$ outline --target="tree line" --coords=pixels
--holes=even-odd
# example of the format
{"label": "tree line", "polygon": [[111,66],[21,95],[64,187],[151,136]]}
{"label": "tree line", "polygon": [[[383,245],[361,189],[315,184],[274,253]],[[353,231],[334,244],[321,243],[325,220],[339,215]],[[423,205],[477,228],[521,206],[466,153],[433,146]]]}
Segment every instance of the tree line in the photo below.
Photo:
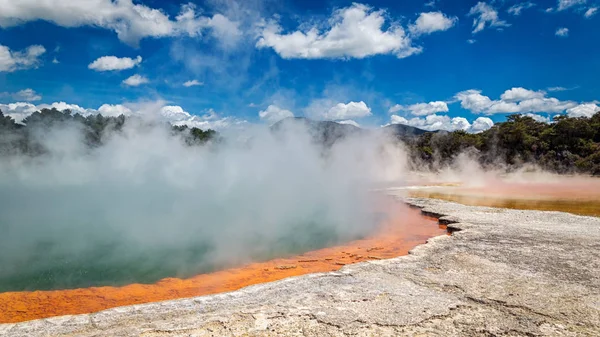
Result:
{"label": "tree line", "polygon": [[476,158],[483,167],[497,167],[501,165],[509,169],[521,167],[525,164],[534,164],[546,170],[558,173],[576,173],[600,175],[600,111],[590,117],[570,117],[562,115],[555,117],[552,123],[539,122],[528,116],[520,115],[509,115],[506,122],[495,124],[491,129],[477,134],[470,134],[464,131],[444,132],[429,132],[415,137],[402,139],[407,145],[414,162],[437,167],[452,163],[461,154],[466,153]]}
{"label": "tree line", "polygon": [[[494,167],[503,166],[510,170],[528,164],[534,164],[546,170],[559,173],[577,173],[600,175],[600,111],[591,117],[579,117],[557,116],[552,123],[539,122],[529,116],[519,115],[509,115],[506,122],[497,123],[490,129],[477,134],[471,134],[464,131],[445,132],[447,131],[397,134],[399,138],[406,146],[416,170],[425,166],[432,169],[450,165],[462,154],[467,154],[477,159],[483,167]],[[101,146],[111,133],[121,132],[125,124],[134,121],[142,125],[146,123],[133,117],[106,117],[99,114],[84,116],[54,109],[41,109],[32,114],[19,123],[0,112],[0,155],[13,154],[39,155],[45,153],[44,145],[34,136],[40,130],[48,130],[54,127],[68,125],[80,128],[85,144],[91,148]],[[196,127],[174,126],[165,122],[163,126],[189,146],[203,145],[210,141],[219,143],[222,139],[215,130],[202,130]]]}
{"label": "tree line", "polygon": [[[14,154],[39,155],[47,151],[36,135],[53,128],[62,127],[73,127],[78,129],[82,132],[83,140],[88,147],[93,148],[101,146],[111,134],[122,132],[125,124],[135,122],[142,126],[156,126],[135,117],[127,117],[123,115],[115,117],[98,114],[90,115],[85,117],[78,113],[74,114],[68,110],[60,111],[55,108],[37,111],[27,117],[20,123],[16,123],[14,119],[5,115],[0,109],[0,155]],[[172,125],[168,123],[164,123],[163,127],[167,128],[173,135],[181,137],[182,141],[189,146],[202,145],[211,140],[220,140],[217,132],[211,129],[205,130],[194,127]]]}

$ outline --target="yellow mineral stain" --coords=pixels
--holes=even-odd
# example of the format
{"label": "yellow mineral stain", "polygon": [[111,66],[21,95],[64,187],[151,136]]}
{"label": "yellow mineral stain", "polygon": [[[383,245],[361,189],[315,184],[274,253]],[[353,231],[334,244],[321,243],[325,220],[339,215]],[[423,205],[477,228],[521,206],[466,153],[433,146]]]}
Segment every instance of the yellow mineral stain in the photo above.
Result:
{"label": "yellow mineral stain", "polygon": [[559,211],[588,216],[600,216],[600,178],[566,178],[562,180],[546,182],[524,182],[497,181],[478,187],[459,186],[438,188],[417,189],[408,191],[408,196],[440,199],[475,206],[483,206],[516,209],[525,209],[549,211]]}

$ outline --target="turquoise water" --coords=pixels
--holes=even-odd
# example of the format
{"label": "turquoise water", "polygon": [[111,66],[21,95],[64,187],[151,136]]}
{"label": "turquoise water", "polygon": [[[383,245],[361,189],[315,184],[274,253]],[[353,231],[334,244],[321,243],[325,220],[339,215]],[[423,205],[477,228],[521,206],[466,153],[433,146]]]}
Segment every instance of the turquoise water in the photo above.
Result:
{"label": "turquoise water", "polygon": [[[306,252],[345,242],[365,236],[370,230],[350,236],[337,233],[333,230],[336,226],[310,223],[290,227],[286,234],[265,241],[259,234],[244,238],[243,242],[230,243],[239,250],[229,259],[216,259],[218,251],[213,243],[188,239],[186,244],[173,246],[159,242],[154,246],[144,245],[118,239],[98,241],[89,238],[84,248],[66,250],[60,248],[69,243],[58,238],[54,241],[37,242],[33,248],[18,254],[2,254],[3,247],[0,247],[0,280],[0,292],[64,289],[98,286],[118,286],[133,283],[153,283],[163,278],[170,277],[184,278],[225,268],[236,262],[245,261],[262,261]],[[225,236],[224,245],[228,244]]]}

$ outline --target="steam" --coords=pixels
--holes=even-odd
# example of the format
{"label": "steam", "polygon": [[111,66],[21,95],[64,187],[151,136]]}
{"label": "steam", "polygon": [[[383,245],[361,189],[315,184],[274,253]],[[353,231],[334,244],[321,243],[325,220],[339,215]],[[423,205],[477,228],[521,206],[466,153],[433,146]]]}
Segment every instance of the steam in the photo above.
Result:
{"label": "steam", "polygon": [[107,135],[102,146],[92,149],[86,147],[82,132],[75,126],[63,126],[37,132],[34,137],[49,151],[40,157],[13,156],[0,158],[0,280],[0,290],[39,289],[154,281],[165,276],[187,276],[225,266],[323,246],[363,236],[369,233],[378,222],[374,207],[373,186],[402,178],[406,157],[402,150],[384,139],[370,135],[349,136],[327,149],[315,143],[302,125],[293,125],[276,134],[264,126],[252,126],[233,135],[225,135],[225,142],[189,147],[166,127],[142,125],[128,120],[121,132]]}

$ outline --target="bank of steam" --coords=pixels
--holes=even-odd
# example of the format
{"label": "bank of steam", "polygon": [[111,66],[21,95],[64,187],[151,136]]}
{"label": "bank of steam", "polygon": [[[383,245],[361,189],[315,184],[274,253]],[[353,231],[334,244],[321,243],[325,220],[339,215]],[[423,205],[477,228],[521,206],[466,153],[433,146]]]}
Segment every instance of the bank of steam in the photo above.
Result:
{"label": "bank of steam", "polygon": [[336,135],[334,141],[321,138],[304,122],[284,123],[275,128],[252,126],[219,136],[137,119],[89,117],[69,117],[55,114],[55,118],[33,117],[25,128],[12,124],[2,126],[0,172],[0,291],[15,290],[65,288],[135,282],[152,282],[167,276],[186,276],[253,260],[300,252],[348,240],[368,234],[377,223],[377,215],[373,207],[372,187],[383,180],[398,179],[401,175],[404,157],[401,150],[380,136],[362,133]]}

